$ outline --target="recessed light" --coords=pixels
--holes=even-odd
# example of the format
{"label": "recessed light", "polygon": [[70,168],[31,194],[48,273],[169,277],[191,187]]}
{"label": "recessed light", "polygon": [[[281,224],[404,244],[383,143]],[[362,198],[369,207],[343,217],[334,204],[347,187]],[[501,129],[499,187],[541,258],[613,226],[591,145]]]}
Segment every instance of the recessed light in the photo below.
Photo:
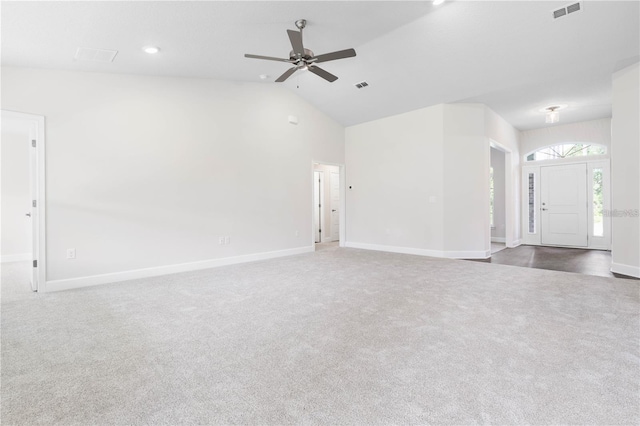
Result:
{"label": "recessed light", "polygon": [[437,6],[445,2],[445,0],[434,0],[433,3],[434,6]]}
{"label": "recessed light", "polygon": [[155,54],[159,52],[160,50],[158,47],[154,46],[148,46],[142,49],[147,53],[150,54]]}
{"label": "recessed light", "polygon": [[266,80],[269,76],[265,74],[261,74],[260,76],[259,74],[259,78],[262,80]]}

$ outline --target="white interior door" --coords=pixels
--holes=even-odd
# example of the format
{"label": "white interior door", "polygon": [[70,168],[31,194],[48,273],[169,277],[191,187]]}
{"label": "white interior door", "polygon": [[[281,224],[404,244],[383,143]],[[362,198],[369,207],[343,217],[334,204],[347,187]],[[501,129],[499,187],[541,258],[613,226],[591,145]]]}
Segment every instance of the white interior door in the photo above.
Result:
{"label": "white interior door", "polygon": [[587,195],[587,169],[586,164],[573,164],[571,165],[541,167],[541,189],[540,206],[541,238],[542,244],[567,246],[586,247],[588,243],[588,218]]}
{"label": "white interior door", "polygon": [[35,264],[38,258],[39,240],[38,236],[39,220],[37,208],[33,201],[37,199],[38,189],[38,176],[36,143],[37,141],[37,124],[33,123],[30,127],[29,132],[29,140],[27,141],[30,146],[29,153],[30,184],[31,204],[30,209],[26,216],[31,220],[30,227],[31,253],[32,265],[30,278],[32,291],[37,291],[38,283],[38,270]]}
{"label": "white interior door", "polygon": [[330,185],[331,201],[331,241],[339,241],[339,225],[340,227],[339,219],[340,197],[340,178],[338,172],[331,172],[331,181]]}
{"label": "white interior door", "polygon": [[313,206],[314,216],[314,228],[315,242],[318,243],[322,242],[323,214],[322,215],[323,198],[323,171],[314,171],[314,202]]}

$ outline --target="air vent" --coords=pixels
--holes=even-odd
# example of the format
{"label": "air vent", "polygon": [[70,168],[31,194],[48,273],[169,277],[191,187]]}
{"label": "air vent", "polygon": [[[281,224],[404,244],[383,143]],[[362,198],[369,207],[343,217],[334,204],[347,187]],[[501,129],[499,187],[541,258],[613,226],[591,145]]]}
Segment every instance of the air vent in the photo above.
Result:
{"label": "air vent", "polygon": [[582,10],[582,2],[578,2],[556,10],[555,9],[552,13],[554,19],[558,19],[559,18],[575,12],[578,12]]}
{"label": "air vent", "polygon": [[85,48],[79,47],[76,52],[74,59],[78,61],[89,62],[97,62],[108,63],[113,61],[118,52],[119,51],[114,50],[110,50],[90,48]]}
{"label": "air vent", "polygon": [[553,13],[554,20],[558,18],[566,15],[566,9],[564,8],[560,8],[562,9],[555,10]]}
{"label": "air vent", "polygon": [[582,10],[581,9],[581,5],[580,3],[576,3],[566,7],[567,11],[568,14]]}
{"label": "air vent", "polygon": [[356,87],[359,89],[365,88],[366,87],[370,85],[365,81],[361,81],[363,82],[356,83],[355,86]]}

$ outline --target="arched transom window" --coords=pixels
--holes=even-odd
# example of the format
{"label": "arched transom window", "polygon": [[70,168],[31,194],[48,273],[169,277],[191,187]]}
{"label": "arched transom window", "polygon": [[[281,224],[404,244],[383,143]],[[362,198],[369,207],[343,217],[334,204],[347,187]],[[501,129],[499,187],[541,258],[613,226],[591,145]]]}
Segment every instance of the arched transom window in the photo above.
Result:
{"label": "arched transom window", "polygon": [[561,144],[544,147],[532,152],[526,156],[526,161],[534,161],[569,158],[573,157],[595,155],[603,155],[607,153],[607,149],[606,146],[594,144],[582,143],[569,143],[565,144]]}

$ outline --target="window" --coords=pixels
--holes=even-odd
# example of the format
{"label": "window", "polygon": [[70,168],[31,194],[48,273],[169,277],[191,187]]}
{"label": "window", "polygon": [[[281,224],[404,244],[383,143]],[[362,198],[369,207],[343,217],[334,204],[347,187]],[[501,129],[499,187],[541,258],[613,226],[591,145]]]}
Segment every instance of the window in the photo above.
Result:
{"label": "window", "polygon": [[494,171],[493,167],[490,167],[490,224],[491,228],[494,228],[494,192]]}
{"label": "window", "polygon": [[529,173],[528,176],[528,230],[529,234],[536,234],[535,211],[535,177],[534,173]]}
{"label": "window", "polygon": [[564,144],[549,146],[535,151],[526,156],[526,162],[545,160],[558,159],[582,156],[597,155],[603,155],[607,153],[606,147],[601,145],[576,143],[569,144]]}
{"label": "window", "polygon": [[598,237],[604,237],[603,193],[603,168],[594,168],[592,177],[593,197],[593,236]]}

